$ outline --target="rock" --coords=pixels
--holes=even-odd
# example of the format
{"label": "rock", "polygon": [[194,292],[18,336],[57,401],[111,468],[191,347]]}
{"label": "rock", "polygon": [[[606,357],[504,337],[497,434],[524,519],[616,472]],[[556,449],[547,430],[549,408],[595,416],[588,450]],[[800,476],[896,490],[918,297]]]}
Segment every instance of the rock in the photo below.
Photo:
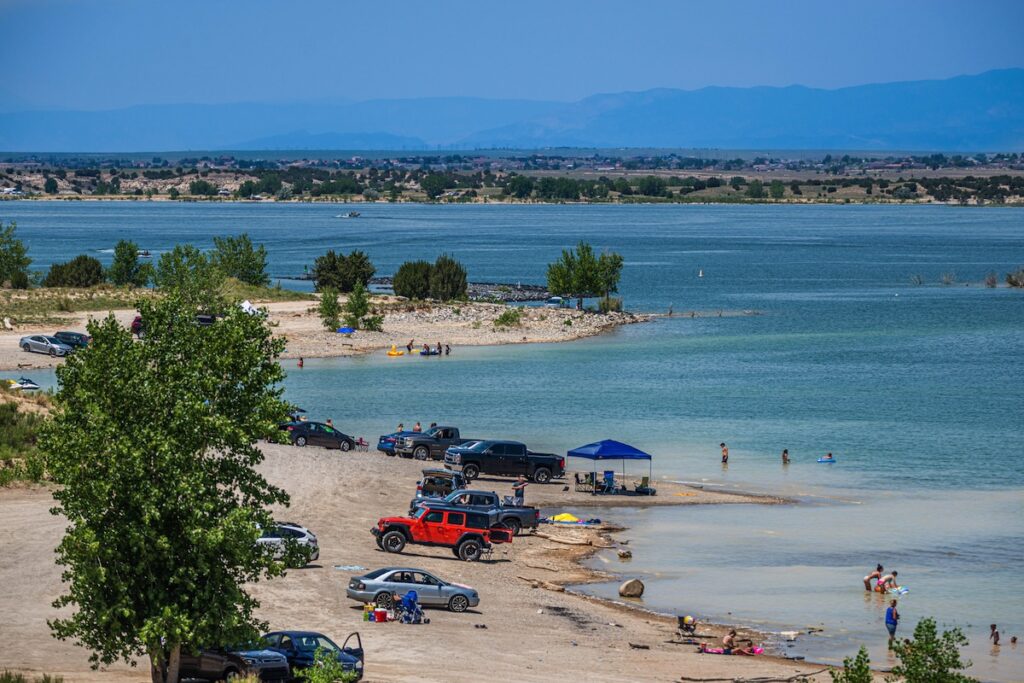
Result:
{"label": "rock", "polygon": [[619,559],[632,559],[632,552],[629,550],[623,550],[621,549],[617,551]]}
{"label": "rock", "polygon": [[619,588],[619,595],[622,597],[630,597],[637,598],[642,596],[645,588],[643,582],[638,579],[630,579],[621,584]]}

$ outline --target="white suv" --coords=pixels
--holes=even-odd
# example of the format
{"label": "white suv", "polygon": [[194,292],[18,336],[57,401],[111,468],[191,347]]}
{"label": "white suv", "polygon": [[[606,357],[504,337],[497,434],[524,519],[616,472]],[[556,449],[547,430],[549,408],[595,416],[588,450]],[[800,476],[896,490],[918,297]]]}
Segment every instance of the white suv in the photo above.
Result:
{"label": "white suv", "polygon": [[277,522],[275,526],[262,530],[261,535],[257,540],[257,544],[273,546],[275,550],[275,557],[279,558],[284,555],[286,543],[292,541],[301,546],[308,546],[311,550],[308,560],[313,561],[319,559],[319,550],[317,538],[311,531],[300,525],[288,522]]}

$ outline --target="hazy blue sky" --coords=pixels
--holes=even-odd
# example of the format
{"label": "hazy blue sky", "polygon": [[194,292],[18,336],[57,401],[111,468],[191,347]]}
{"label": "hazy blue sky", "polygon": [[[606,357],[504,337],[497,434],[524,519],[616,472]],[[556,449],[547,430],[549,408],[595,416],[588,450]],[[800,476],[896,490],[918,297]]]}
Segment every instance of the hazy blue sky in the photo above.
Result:
{"label": "hazy blue sky", "polygon": [[448,95],[570,100],[596,93],[659,87],[694,88],[710,85],[805,85],[828,88],[873,82],[946,77],[996,68],[1024,66],[1024,0],[943,0],[882,2],[729,0],[725,2],[558,0],[396,2],[282,1],[0,0],[0,106],[6,109],[46,107],[103,109],[143,103],[329,100]]}

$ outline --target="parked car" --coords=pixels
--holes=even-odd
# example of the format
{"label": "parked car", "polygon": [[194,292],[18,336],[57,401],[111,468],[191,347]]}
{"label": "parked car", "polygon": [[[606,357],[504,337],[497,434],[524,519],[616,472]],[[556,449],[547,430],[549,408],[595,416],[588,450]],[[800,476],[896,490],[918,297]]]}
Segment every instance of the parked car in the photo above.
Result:
{"label": "parked car", "polygon": [[297,545],[310,548],[308,561],[316,561],[319,557],[319,550],[317,537],[308,529],[298,524],[287,522],[278,522],[275,526],[260,530],[261,534],[256,543],[262,545],[273,546],[275,550],[275,557],[279,559],[284,555],[287,545],[292,542]]}
{"label": "parked car", "polygon": [[445,466],[458,466],[468,481],[476,479],[481,473],[505,476],[516,476],[521,474],[538,483],[548,483],[551,479],[565,476],[565,458],[554,454],[531,452],[522,442],[508,441],[483,441],[469,448],[459,449],[448,449],[445,456]]}
{"label": "parked car", "polygon": [[[532,529],[538,526],[541,512],[536,508],[529,506],[513,506],[510,498],[505,502],[494,492],[459,489],[440,499],[439,503],[460,508],[468,508],[488,514],[491,526],[503,525],[512,531],[513,535],[519,535],[522,529]],[[415,498],[410,502],[410,516],[431,499]]]}
{"label": "parked car", "polygon": [[455,490],[465,488],[466,482],[461,473],[448,469],[431,468],[422,470],[422,479],[417,482],[416,499],[427,498],[438,498],[443,497]]}
{"label": "parked car", "polygon": [[286,657],[280,653],[260,647],[250,649],[202,649],[196,655],[184,648],[181,652],[179,674],[181,679],[199,679],[209,681],[225,681],[253,673],[262,681],[288,681],[292,676]]}
{"label": "parked car", "polygon": [[86,334],[68,331],[55,332],[53,336],[61,342],[74,349],[81,348],[85,348],[91,340],[90,336]]}
{"label": "parked car", "polygon": [[544,304],[544,308],[551,308],[555,309],[568,307],[569,301],[559,296],[552,296],[547,299]]}
{"label": "parked car", "polygon": [[376,538],[378,547],[390,553],[400,553],[408,543],[451,548],[455,556],[466,561],[476,561],[495,544],[512,542],[512,534],[508,529],[492,527],[487,513],[441,505],[433,501],[426,504],[409,517],[392,517],[380,518],[377,524],[371,531]]}
{"label": "parked car", "polygon": [[400,431],[389,434],[380,436],[378,442],[377,449],[390,457],[396,455],[395,449],[397,440],[403,437],[416,434],[416,432],[408,431]]}
{"label": "parked car", "polygon": [[23,351],[28,352],[45,353],[53,357],[65,356],[73,351],[72,347],[66,344],[55,337],[43,335],[32,335],[30,336],[22,337],[19,344]]}
{"label": "parked car", "polygon": [[[349,635],[341,647],[321,633],[310,631],[276,631],[264,635],[262,639],[267,649],[283,655],[287,659],[293,677],[297,672],[312,666],[317,649],[324,649],[335,653],[337,659],[345,671],[354,671],[357,675],[356,680],[362,680],[364,665],[364,652],[358,631]],[[350,648],[349,643],[354,638],[356,642]]]}
{"label": "parked car", "polygon": [[411,457],[421,460],[431,459],[438,460],[442,459],[448,447],[461,445],[470,440],[462,438],[458,428],[445,426],[438,426],[421,433],[414,433],[403,437],[397,440],[395,449],[397,454],[407,458]]}
{"label": "parked car", "polygon": [[287,432],[293,445],[301,447],[308,445],[339,449],[343,451],[349,451],[355,449],[355,440],[351,437],[324,423],[307,421],[284,422],[279,428]]}
{"label": "parked car", "polygon": [[382,608],[391,609],[394,594],[401,596],[412,590],[416,591],[419,603],[426,606],[445,607],[453,612],[462,612],[479,604],[479,596],[476,590],[468,586],[448,582],[421,569],[397,567],[388,567],[374,570],[363,575],[351,578],[345,593],[349,599],[364,603],[375,603]]}

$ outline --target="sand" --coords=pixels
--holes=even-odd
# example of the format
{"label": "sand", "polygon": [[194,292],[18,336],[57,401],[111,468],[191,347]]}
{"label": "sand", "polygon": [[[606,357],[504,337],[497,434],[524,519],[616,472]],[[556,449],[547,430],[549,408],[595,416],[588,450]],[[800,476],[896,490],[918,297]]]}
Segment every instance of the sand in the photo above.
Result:
{"label": "sand", "polygon": [[[536,586],[587,581],[596,577],[575,562],[595,548],[562,544],[530,534],[497,548],[489,561],[459,562],[447,549],[411,546],[400,556],[378,551],[369,530],[380,516],[405,512],[423,463],[384,456],[377,452],[349,453],[266,444],[262,470],[271,482],[284,487],[292,496],[290,509],[279,511],[278,518],[303,523],[318,535],[322,552],[318,562],[256,587],[252,590],[262,604],[258,614],[274,628],[317,629],[340,641],[353,631],[360,630],[367,653],[367,681],[475,682],[483,680],[564,681],[675,681],[681,676],[715,678],[787,677],[823,668],[766,656],[754,658],[699,655],[693,645],[672,644],[674,626],[670,619]],[[147,681],[146,673],[120,664],[105,671],[90,671],[85,650],[52,638],[45,622],[55,614],[49,603],[61,593],[60,570],[53,562],[53,550],[62,534],[63,521],[47,513],[52,501],[48,488],[0,489],[0,616],[0,642],[19,645],[0,649],[0,668],[62,674],[67,682]],[[335,569],[336,565],[419,567],[480,590],[481,606],[461,615],[431,608],[429,626],[362,623],[361,606],[346,599],[344,589],[353,572]],[[530,486],[527,502],[614,521],[614,510],[598,511],[578,505],[593,498],[556,484]],[[659,482],[659,496],[631,501],[640,504],[757,504],[760,499],[705,491]],[[606,544],[614,542],[614,533],[545,528],[544,532]],[[511,479],[481,479],[476,485],[503,493],[511,488]],[[630,643],[647,646],[651,649],[631,649]],[[700,633],[720,633],[703,626]]]}
{"label": "sand", "polygon": [[[377,352],[382,354],[395,343],[401,351],[412,338],[419,350],[425,342],[434,348],[438,342],[450,345],[453,353],[458,353],[458,346],[466,346],[569,341],[604,333],[623,325],[651,320],[653,316],[628,313],[596,314],[567,309],[523,308],[520,326],[495,328],[494,320],[509,307],[502,304],[475,303],[441,304],[418,308],[398,302],[392,297],[375,297],[374,303],[386,309],[382,332],[358,332],[350,336],[341,335],[324,329],[311,301],[276,302],[256,305],[267,307],[274,334],[288,339],[284,358],[335,357]],[[27,325],[0,331],[0,370],[11,370],[53,367],[63,361],[41,354],[24,352],[18,347],[21,337],[32,334],[52,334],[58,330],[84,331],[88,319],[105,317],[107,312],[71,313],[58,325]],[[138,312],[131,310],[114,310],[114,316],[127,327]]]}

